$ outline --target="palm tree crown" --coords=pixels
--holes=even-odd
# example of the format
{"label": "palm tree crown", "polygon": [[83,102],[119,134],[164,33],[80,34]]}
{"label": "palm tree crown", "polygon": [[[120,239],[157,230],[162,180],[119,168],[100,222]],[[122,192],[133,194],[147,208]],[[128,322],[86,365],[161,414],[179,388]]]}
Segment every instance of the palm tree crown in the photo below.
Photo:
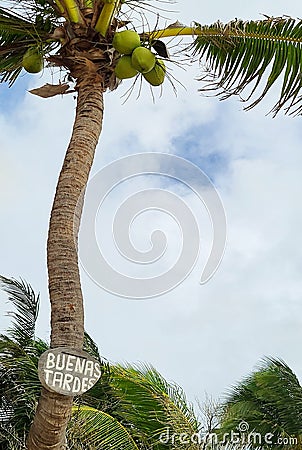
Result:
{"label": "palm tree crown", "polygon": [[224,404],[224,412],[222,418],[222,422],[218,430],[218,434],[222,437],[225,433],[229,435],[232,430],[240,433],[240,425],[243,421],[247,423],[248,430],[241,430],[249,433],[258,432],[262,438],[271,433],[273,435],[274,443],[273,447],[277,447],[278,438],[286,437],[296,437],[297,443],[301,444],[302,430],[302,388],[296,376],[286,363],[281,360],[272,358],[268,358],[263,361],[262,365],[249,376],[232,388]]}
{"label": "palm tree crown", "polygon": [[[130,366],[111,366],[100,356],[98,347],[86,332],[83,348],[101,363],[103,375],[96,385],[82,396],[76,397],[73,404],[73,414],[67,432],[67,438],[71,448],[78,449],[98,447],[107,450],[114,448],[133,450],[152,448],[162,450],[175,448],[176,443],[161,444],[160,436],[168,427],[171,433],[186,433],[190,435],[199,431],[199,424],[191,405],[187,401],[183,390],[178,386],[168,382],[152,367],[148,365]],[[0,335],[0,412],[0,442],[2,450],[9,450],[11,443],[22,446],[34,415],[41,387],[38,376],[37,366],[40,355],[48,349],[48,344],[35,336],[35,329],[39,306],[39,297],[28,284],[22,281],[0,277],[0,282],[14,308],[11,314],[13,324],[6,334]]]}

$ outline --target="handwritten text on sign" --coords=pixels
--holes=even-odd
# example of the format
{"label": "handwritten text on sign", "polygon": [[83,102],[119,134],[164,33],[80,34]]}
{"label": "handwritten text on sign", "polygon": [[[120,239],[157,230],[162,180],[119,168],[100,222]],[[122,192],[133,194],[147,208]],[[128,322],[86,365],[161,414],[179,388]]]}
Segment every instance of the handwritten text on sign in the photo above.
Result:
{"label": "handwritten text on sign", "polygon": [[74,396],[82,394],[94,386],[100,377],[101,373],[100,363],[95,359],[91,357],[87,352],[61,347],[59,348],[51,349],[42,354],[39,361],[39,377],[42,385],[48,389],[62,394]]}

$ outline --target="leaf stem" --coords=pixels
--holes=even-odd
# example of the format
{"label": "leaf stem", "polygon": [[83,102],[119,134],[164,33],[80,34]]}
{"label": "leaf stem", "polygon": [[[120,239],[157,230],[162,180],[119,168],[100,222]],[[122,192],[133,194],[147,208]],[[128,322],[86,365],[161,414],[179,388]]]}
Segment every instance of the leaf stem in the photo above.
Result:
{"label": "leaf stem", "polygon": [[113,0],[113,1],[105,3],[102,8],[100,15],[95,26],[95,30],[101,34],[104,38],[106,36],[108,29],[111,23],[115,13],[119,6],[120,6],[121,0]]}
{"label": "leaf stem", "polygon": [[[67,11],[68,17],[72,23],[82,23],[83,21],[78,4],[77,4],[76,0],[63,0],[63,4],[65,7],[66,12]],[[61,0],[55,0],[56,2]]]}

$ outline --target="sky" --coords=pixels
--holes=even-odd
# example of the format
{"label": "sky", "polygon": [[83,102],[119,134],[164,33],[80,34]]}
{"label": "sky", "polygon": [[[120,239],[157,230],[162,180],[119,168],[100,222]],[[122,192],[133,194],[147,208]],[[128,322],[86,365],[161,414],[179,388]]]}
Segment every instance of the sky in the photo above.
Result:
{"label": "sky", "polygon": [[[265,355],[283,358],[301,380],[302,376],[302,361],[298,350],[301,337],[302,289],[300,270],[302,264],[301,243],[302,212],[299,199],[302,186],[301,119],[279,115],[275,118],[267,114],[277,96],[277,88],[255,109],[246,113],[237,98],[221,102],[214,98],[205,98],[198,91],[199,64],[195,63],[182,70],[171,64],[169,70],[178,80],[176,97],[169,83],[165,83],[162,96],[156,90],[154,103],[148,87],[144,86],[138,99],[135,91],[125,103],[123,95],[132,84],[126,80],[117,91],[105,94],[105,112],[103,128],[92,172],[92,176],[115,160],[138,153],[156,152],[179,156],[196,165],[207,175],[216,188],[223,203],[227,219],[227,244],[221,265],[207,284],[198,283],[211,246],[212,230],[207,212],[193,192],[177,183],[154,175],[141,176],[118,185],[105,200],[96,220],[97,237],[112,265],[116,264],[119,270],[145,277],[145,265],[140,265],[136,273],[116,251],[110,239],[112,217],[122,202],[139,189],[169,188],[190,207],[201,228],[200,254],[190,275],[174,289],[157,297],[141,300],[123,298],[105,291],[81,268],[87,330],[98,344],[102,355],[112,362],[150,363],[168,379],[182,386],[191,401],[204,400],[205,394],[222,399],[230,386],[250,372]],[[44,339],[49,339],[49,303],[47,290],[46,245],[48,222],[57,179],[71,132],[76,102],[72,95],[44,100],[29,94],[27,90],[51,81],[51,75],[47,71],[41,76],[23,75],[18,83],[10,90],[0,85],[0,195],[1,211],[0,234],[0,273],[5,276],[26,279],[41,296],[41,307],[37,333]],[[196,21],[207,25],[219,19],[225,22],[234,18],[259,19],[261,13],[278,16],[284,14],[299,17],[301,12],[297,1],[266,1],[242,2],[234,0],[203,4],[198,0],[178,1],[172,9],[180,11],[168,14],[172,23],[177,19],[186,24]],[[143,251],[149,248],[153,225],[166,232],[168,253],[164,262],[158,261],[158,272],[171,265],[180,250],[179,228],[171,216],[160,211],[144,211],[133,224],[131,238],[135,246]],[[10,309],[4,294],[0,293],[0,332],[5,332],[10,320],[5,314]]]}

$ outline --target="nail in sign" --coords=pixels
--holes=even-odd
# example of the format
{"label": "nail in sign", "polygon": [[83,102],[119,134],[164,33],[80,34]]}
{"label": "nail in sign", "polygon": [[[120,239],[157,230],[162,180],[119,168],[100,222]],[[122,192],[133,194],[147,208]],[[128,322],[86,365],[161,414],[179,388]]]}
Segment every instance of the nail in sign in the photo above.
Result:
{"label": "nail in sign", "polygon": [[93,387],[100,377],[101,373],[100,363],[86,352],[63,347],[48,350],[42,354],[39,360],[38,367],[39,378],[42,384],[47,389],[62,394],[70,396],[80,395]]}

